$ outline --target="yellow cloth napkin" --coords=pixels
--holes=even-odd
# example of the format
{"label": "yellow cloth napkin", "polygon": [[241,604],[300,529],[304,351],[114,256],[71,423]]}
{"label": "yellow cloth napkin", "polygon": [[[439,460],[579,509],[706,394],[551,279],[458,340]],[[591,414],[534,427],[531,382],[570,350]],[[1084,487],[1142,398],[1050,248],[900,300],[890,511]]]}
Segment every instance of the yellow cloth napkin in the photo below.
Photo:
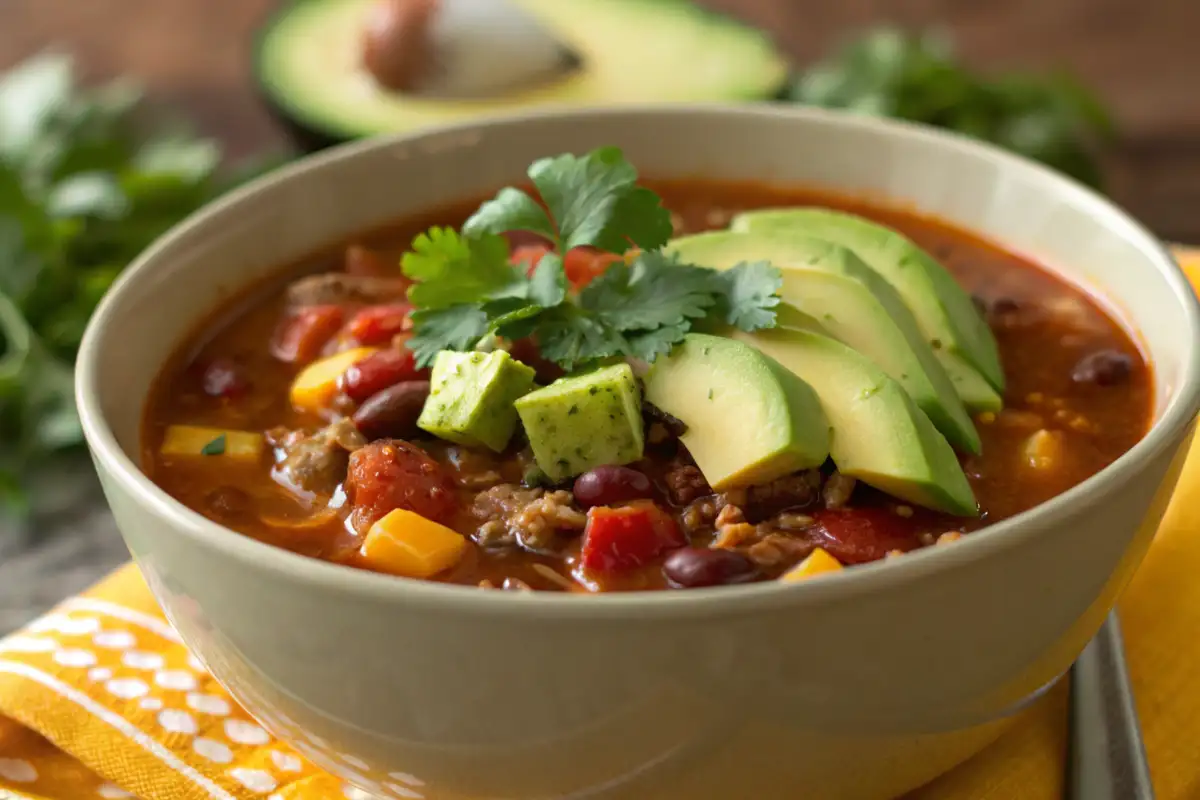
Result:
{"label": "yellow cloth napkin", "polygon": [[[136,568],[129,564],[84,594],[0,642],[0,797],[64,800],[131,797],[146,800],[307,800],[364,797],[311,765],[256,724],[190,656],[160,612]],[[1192,452],[1151,551],[1120,604],[1131,675],[1159,800],[1200,799],[1200,685],[1193,679],[1200,665],[1200,534],[1200,509],[1190,499],[1200,486],[1200,452]],[[1066,686],[1062,685],[1025,712],[996,744],[933,783],[909,795],[908,800],[1055,800],[1060,797],[1066,737]],[[420,781],[399,772],[375,788],[381,798],[423,798]],[[1178,252],[1195,285],[1200,286],[1200,252]]]}

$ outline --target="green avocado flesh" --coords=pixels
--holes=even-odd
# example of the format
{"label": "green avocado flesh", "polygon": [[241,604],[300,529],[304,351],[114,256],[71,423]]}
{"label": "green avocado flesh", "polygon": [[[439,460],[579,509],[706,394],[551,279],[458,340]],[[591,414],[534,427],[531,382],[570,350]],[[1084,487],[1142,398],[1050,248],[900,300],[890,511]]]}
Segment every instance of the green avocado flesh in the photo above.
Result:
{"label": "green avocado flesh", "polygon": [[731,339],[700,334],[689,334],[669,354],[656,360],[645,380],[646,400],[684,423],[688,427],[681,439],[710,485],[718,491],[768,482],[801,469],[819,466],[829,455],[829,425],[814,390],[770,357],[750,345]]}
{"label": "green avocado flesh", "polygon": [[588,106],[660,102],[691,102],[764,99],[775,95],[786,80],[788,65],[765,33],[700,8],[685,0],[508,0],[532,16],[581,61],[581,67],[543,84],[493,98],[444,99],[392,92],[378,85],[362,66],[362,38],[366,14],[378,0],[300,0],[286,5],[261,33],[256,56],[256,75],[267,96],[295,122],[332,139],[347,139],[469,119],[481,115],[549,105]]}
{"label": "green avocado flesh", "polygon": [[[966,517],[979,513],[973,493],[953,450],[903,388],[866,357],[833,338],[816,332],[821,326],[811,319],[805,329],[779,328],[751,333],[732,331],[732,336],[761,350],[815,389],[831,428],[830,455],[840,471],[897,498],[924,507]],[[805,317],[801,312],[789,313],[789,324],[794,324],[794,317]]]}
{"label": "green avocado flesh", "polygon": [[[786,232],[820,238],[849,248],[896,289],[914,315],[922,332],[937,352],[947,352],[957,363],[947,370],[958,375],[957,385],[964,391],[962,398],[972,410],[995,410],[998,391],[1003,393],[1005,381],[996,340],[968,294],[945,268],[914,243],[896,231],[855,215],[819,208],[785,208],[746,212],[734,218],[730,229],[739,232]],[[967,370],[975,370],[995,391],[990,395],[975,386],[979,383],[962,374]]]}
{"label": "green avocado flesh", "polygon": [[485,446],[497,453],[504,450],[516,426],[517,418],[513,403],[533,388],[535,371],[503,351],[489,353],[443,351],[437,354],[432,368],[430,394],[417,423],[420,428],[440,438],[470,446]]}
{"label": "green avocado flesh", "polygon": [[553,481],[560,481],[601,465],[630,463],[643,457],[644,437],[640,393],[631,368],[626,364],[617,364],[560,379],[517,400],[515,406],[524,427],[538,467]]}
{"label": "green avocado flesh", "polygon": [[782,269],[783,285],[780,294],[785,302],[817,319],[828,334],[873,360],[902,386],[953,446],[975,454],[982,448],[979,435],[951,381],[921,333],[909,310],[893,288],[848,249],[825,241],[784,232],[742,233],[719,231],[680,238],[670,243],[669,249],[688,262],[724,270],[742,262],[767,261]]}

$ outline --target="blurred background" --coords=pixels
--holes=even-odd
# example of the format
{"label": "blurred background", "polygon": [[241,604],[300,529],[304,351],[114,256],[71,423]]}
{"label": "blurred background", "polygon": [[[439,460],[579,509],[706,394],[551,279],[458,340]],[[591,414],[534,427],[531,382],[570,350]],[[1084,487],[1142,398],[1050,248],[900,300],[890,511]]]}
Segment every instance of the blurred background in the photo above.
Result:
{"label": "blurred background", "polygon": [[[354,135],[305,120],[303,97],[262,71],[255,40],[300,7],[366,4],[368,0],[118,0],[0,0],[0,634],[78,589],[127,557],[78,449],[79,433],[70,396],[73,349],[95,303],[129,259],[171,224],[238,181],[288,159],[312,144]],[[752,29],[781,67],[737,100],[812,104],[912,119],[965,132],[1042,161],[1108,193],[1166,240],[1200,243],[1200,11],[1198,0],[694,0],[713,16],[713,30]],[[592,59],[620,59],[674,33],[667,17],[634,12],[591,45]],[[603,6],[684,6],[689,0],[552,0],[562,18]],[[320,25],[310,41],[295,40],[315,54],[326,44]]]}

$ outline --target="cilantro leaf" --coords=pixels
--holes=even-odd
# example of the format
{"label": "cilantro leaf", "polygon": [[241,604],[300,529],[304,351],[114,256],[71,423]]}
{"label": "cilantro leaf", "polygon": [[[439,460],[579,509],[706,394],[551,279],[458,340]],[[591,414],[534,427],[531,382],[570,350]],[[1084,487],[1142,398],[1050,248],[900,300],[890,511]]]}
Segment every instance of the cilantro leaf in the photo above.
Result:
{"label": "cilantro leaf", "polygon": [[205,456],[216,456],[224,454],[226,450],[226,433],[221,433],[202,447],[200,453]]}
{"label": "cilantro leaf", "polygon": [[493,234],[485,234],[479,237],[463,236],[451,228],[435,227],[413,239],[411,250],[402,257],[402,269],[405,275],[417,281],[409,290],[409,298],[415,305],[428,309],[442,308],[458,304],[509,296],[525,296],[528,282],[522,271],[509,264],[507,242],[503,237]]}
{"label": "cilantro leaf", "polygon": [[542,356],[570,370],[582,363],[601,358],[625,354],[629,349],[629,343],[621,333],[608,325],[604,321],[572,304],[565,304],[546,312],[538,318],[538,342]]}
{"label": "cilantro leaf", "polygon": [[500,234],[510,231],[530,231],[554,242],[557,237],[556,228],[544,209],[525,192],[509,186],[501,190],[495,198],[484,203],[463,225],[463,235],[478,236],[489,233]]}
{"label": "cilantro leaf", "polygon": [[782,276],[779,269],[764,261],[739,263],[731,269],[713,274],[713,279],[718,291],[714,313],[725,322],[748,332],[764,328],[774,327],[776,320],[775,308],[781,302],[778,293],[782,285]]}
{"label": "cilantro leaf", "polygon": [[680,325],[685,319],[702,318],[713,304],[713,270],[681,264],[659,252],[640,252],[630,267],[617,261],[582,291],[579,301],[583,308],[602,314],[610,326],[622,331]]}
{"label": "cilantro leaf", "polygon": [[567,283],[563,262],[560,256],[554,253],[547,253],[537,264],[530,279],[528,293],[528,297],[530,301],[544,308],[555,307],[565,300]]}
{"label": "cilantro leaf", "polygon": [[558,236],[555,240],[561,253],[579,246],[593,246],[612,253],[624,253],[632,244],[645,249],[655,249],[666,243],[671,234],[670,216],[653,193],[636,185],[638,174],[618,147],[602,147],[581,157],[570,154],[539,160],[530,167],[529,175],[558,226]]}
{"label": "cilantro leaf", "polygon": [[411,316],[414,334],[407,342],[407,347],[413,351],[417,367],[429,366],[438,352],[442,350],[452,350],[463,351],[471,349],[488,332],[489,324],[488,316],[478,305],[466,303],[440,308],[414,311]]}
{"label": "cilantro leaf", "polygon": [[[421,365],[429,363],[438,350],[477,348],[485,335],[514,340],[536,335],[542,356],[566,368],[612,357],[634,357],[649,361],[667,353],[696,325],[712,317],[749,331],[774,325],[781,275],[767,263],[742,264],[725,273],[681,262],[658,249],[672,237],[670,215],[654,192],[637,184],[637,173],[618,148],[608,147],[580,156],[568,154],[536,161],[528,172],[541,200],[513,187],[503,189],[468,220],[461,234],[439,227],[419,236],[402,262],[404,273],[418,282],[408,294],[418,309],[412,316],[415,334],[409,344]],[[620,255],[637,246],[636,256],[616,259],[575,296],[568,293],[564,254],[581,245]],[[513,230],[532,231],[550,240],[554,250],[544,255],[530,273],[509,264],[507,242],[500,234]]]}

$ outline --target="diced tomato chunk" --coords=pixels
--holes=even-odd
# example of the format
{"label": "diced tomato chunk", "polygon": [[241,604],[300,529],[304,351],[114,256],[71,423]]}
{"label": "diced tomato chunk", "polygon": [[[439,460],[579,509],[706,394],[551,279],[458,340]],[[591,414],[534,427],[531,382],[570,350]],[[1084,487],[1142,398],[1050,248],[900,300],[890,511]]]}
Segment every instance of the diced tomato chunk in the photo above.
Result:
{"label": "diced tomato chunk", "polygon": [[343,267],[344,271],[350,275],[368,277],[400,277],[400,269],[398,263],[388,259],[375,250],[359,245],[350,245],[345,252]]}
{"label": "diced tomato chunk", "polygon": [[569,282],[577,289],[581,289],[605,271],[612,262],[623,260],[623,256],[586,247],[578,247],[569,251],[564,260],[564,271]]}
{"label": "diced tomato chunk", "polygon": [[338,380],[338,388],[352,400],[361,403],[378,392],[402,382],[425,379],[429,377],[429,370],[420,370],[416,367],[414,354],[406,347],[377,351],[347,368]]}
{"label": "diced tomato chunk", "polygon": [[589,510],[581,554],[581,563],[585,569],[601,572],[615,572],[639,567],[649,563],[667,551],[685,545],[686,541],[672,517],[651,501],[639,501],[620,507],[595,506]]}
{"label": "diced tomato chunk", "polygon": [[392,304],[369,306],[358,311],[343,328],[342,334],[362,345],[381,345],[391,340],[395,335],[411,328],[411,321],[409,317],[412,307],[410,303],[396,303]]}
{"label": "diced tomato chunk", "polygon": [[821,539],[817,543],[843,564],[857,564],[882,559],[892,550],[907,551],[918,548],[916,524],[911,518],[902,517],[892,511],[875,508],[822,509],[814,514],[815,522],[813,532]]}
{"label": "diced tomato chunk", "polygon": [[544,255],[551,251],[550,245],[546,243],[537,243],[519,246],[510,253],[510,264],[517,265],[523,264],[527,266],[527,274],[531,274]]}
{"label": "diced tomato chunk", "polygon": [[289,363],[307,363],[319,355],[323,346],[340,328],[344,320],[345,312],[341,306],[331,304],[307,306],[296,309],[282,322],[270,345],[271,352],[276,358]]}
{"label": "diced tomato chunk", "polygon": [[454,513],[456,502],[453,482],[438,463],[421,448],[403,440],[381,440],[356,450],[351,456],[345,490],[353,509],[351,521],[357,531],[364,534],[372,524],[393,510],[400,509],[411,511],[436,522],[446,522]]}

